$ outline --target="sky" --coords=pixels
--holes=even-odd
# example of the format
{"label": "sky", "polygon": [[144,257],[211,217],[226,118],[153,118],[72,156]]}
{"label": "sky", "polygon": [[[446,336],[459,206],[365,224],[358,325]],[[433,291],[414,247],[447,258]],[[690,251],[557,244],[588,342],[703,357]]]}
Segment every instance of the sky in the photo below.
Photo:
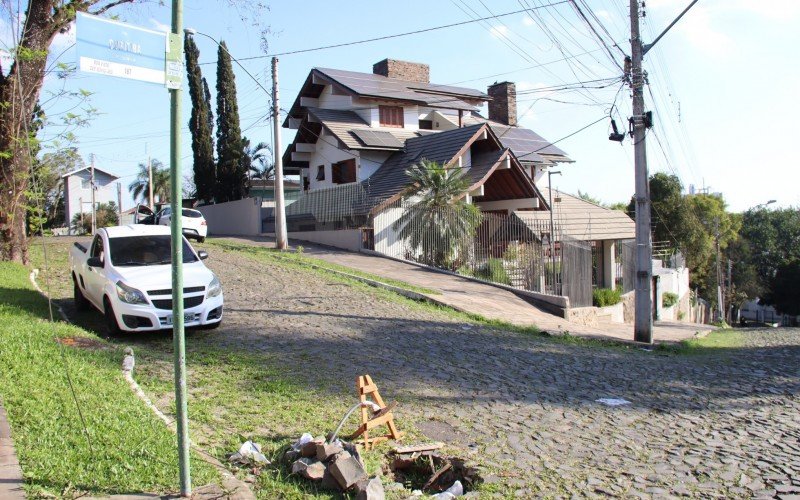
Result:
{"label": "sky", "polygon": [[[184,6],[184,26],[224,42],[250,75],[234,64],[242,129],[252,143],[271,142],[269,114],[270,65],[269,55],[407,32],[521,10],[529,10],[491,20],[380,41],[279,56],[280,107],[288,110],[313,66],[371,72],[372,64],[387,57],[430,64],[431,83],[451,84],[483,90],[496,81],[516,82],[520,123],[559,145],[575,162],[557,167],[563,175],[553,177],[554,187],[573,193],[580,191],[607,203],[628,202],[634,190],[633,146],[630,139],[621,144],[608,140],[611,117],[624,128],[631,111],[629,89],[619,84],[587,83],[576,89],[576,83],[619,77],[623,53],[630,54],[628,0],[578,0],[584,14],[601,22],[594,25],[609,49],[600,44],[570,3],[553,0],[474,0],[426,1],[272,2],[267,9],[245,8],[236,0],[195,0]],[[800,45],[800,0],[700,0],[644,58],[649,84],[645,91],[645,106],[655,114],[655,126],[647,133],[648,171],[678,175],[684,186],[722,193],[731,211],[740,211],[776,199],[771,207],[800,207],[800,146],[794,121],[800,114],[800,64],[795,48]],[[126,190],[147,155],[169,164],[169,98],[167,90],[159,85],[81,73],[60,80],[53,72],[46,80],[42,100],[61,90],[92,92],[89,103],[99,113],[87,126],[74,130],[79,151],[86,160],[94,153],[98,167],[122,177],[125,209],[133,204]],[[647,0],[642,26],[643,40],[650,43],[688,4],[690,0]],[[168,29],[170,8],[153,3],[128,7],[115,11],[121,21],[156,30]],[[200,61],[214,98],[217,43],[199,33],[195,38],[201,52]],[[59,36],[51,49],[51,64],[75,64],[74,32]],[[184,173],[191,173],[188,92],[183,92],[182,164]],[[54,123],[79,103],[73,99],[50,99],[45,109]],[[0,26],[0,42],[8,47],[13,30],[5,11]],[[44,139],[56,137],[61,130],[55,125],[44,130]],[[292,141],[294,130],[282,130],[283,148]]]}

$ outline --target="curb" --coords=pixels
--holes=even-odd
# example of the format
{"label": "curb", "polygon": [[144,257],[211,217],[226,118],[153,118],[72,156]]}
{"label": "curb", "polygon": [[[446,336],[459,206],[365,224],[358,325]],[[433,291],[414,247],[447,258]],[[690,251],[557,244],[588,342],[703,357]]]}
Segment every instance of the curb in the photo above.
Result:
{"label": "curb", "polygon": [[23,487],[24,480],[20,466],[14,450],[10,427],[8,423],[5,410],[0,403],[0,498],[12,500],[21,500],[26,498]]}

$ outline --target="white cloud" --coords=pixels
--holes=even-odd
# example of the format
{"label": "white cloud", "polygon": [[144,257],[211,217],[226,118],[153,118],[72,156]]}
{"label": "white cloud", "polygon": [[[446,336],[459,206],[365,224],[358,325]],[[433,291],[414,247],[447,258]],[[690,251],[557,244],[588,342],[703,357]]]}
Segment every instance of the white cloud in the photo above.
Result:
{"label": "white cloud", "polygon": [[153,27],[156,30],[162,32],[167,33],[171,32],[171,27],[170,25],[159,22],[158,20],[154,18],[150,18],[150,23]]}
{"label": "white cloud", "polygon": [[608,21],[612,20],[612,15],[606,10],[598,10],[594,13],[600,18]]}
{"label": "white cloud", "polygon": [[735,49],[735,44],[733,39],[725,33],[716,29],[712,23],[712,17],[709,9],[701,8],[696,8],[692,15],[685,16],[677,26],[677,30],[681,33],[694,45],[699,49],[712,55],[721,56],[729,54]]}
{"label": "white cloud", "polygon": [[494,26],[489,30],[491,35],[496,38],[504,38],[508,36],[509,31],[507,27],[503,25],[497,25],[499,26]]}
{"label": "white cloud", "polygon": [[523,24],[526,26],[533,26],[535,23],[533,19],[532,18],[528,16],[524,16],[522,19]]}

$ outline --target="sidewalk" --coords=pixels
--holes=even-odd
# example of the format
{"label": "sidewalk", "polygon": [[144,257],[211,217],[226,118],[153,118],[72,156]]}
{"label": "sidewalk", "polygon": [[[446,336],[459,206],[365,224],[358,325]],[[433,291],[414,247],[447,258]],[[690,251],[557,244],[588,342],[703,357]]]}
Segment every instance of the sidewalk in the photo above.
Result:
{"label": "sidewalk", "polygon": [[0,404],[0,499],[17,500],[25,499],[23,487],[24,482],[21,470],[15,453],[11,436],[10,428],[8,424],[4,408]]}
{"label": "sidewalk", "polygon": [[[573,335],[611,340],[632,341],[634,336],[632,324],[605,323],[598,326],[587,326],[573,323],[535,307],[513,293],[504,289],[387,258],[335,249],[303,241],[304,254],[329,262],[441,292],[430,297],[458,310],[481,315],[486,318],[504,321],[521,326],[535,325],[542,330],[553,333],[568,332]],[[654,342],[677,342],[693,338],[696,332],[704,332],[715,329],[708,325],[674,322],[655,322],[653,332]],[[274,248],[274,238],[232,236],[227,238],[238,242]]]}

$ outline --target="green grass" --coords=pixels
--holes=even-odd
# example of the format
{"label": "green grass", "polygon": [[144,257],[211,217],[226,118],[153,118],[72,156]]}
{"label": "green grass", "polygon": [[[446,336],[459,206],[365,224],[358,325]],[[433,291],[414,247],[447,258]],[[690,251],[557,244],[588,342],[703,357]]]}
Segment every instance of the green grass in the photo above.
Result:
{"label": "green grass", "polygon": [[683,352],[690,354],[708,353],[715,350],[732,349],[742,347],[744,343],[744,338],[743,334],[732,329],[721,329],[713,331],[704,337],[684,341],[679,344],[678,349]]}
{"label": "green grass", "polygon": [[[26,482],[28,496],[46,496],[73,497],[84,493],[173,492],[178,489],[177,449],[174,436],[133,394],[121,375],[122,348],[100,340],[80,328],[64,323],[50,323],[46,300],[32,288],[26,268],[12,263],[0,263],[0,367],[0,391],[12,430],[16,450]],[[205,463],[194,459],[194,484],[202,485],[217,480],[217,473]],[[90,347],[68,347],[55,342],[60,338],[86,339]],[[73,400],[71,386],[76,393]]]}
{"label": "green grass", "polygon": [[402,281],[384,277],[319,259],[297,252],[284,252],[269,248],[234,242],[223,239],[210,238],[206,240],[206,244],[220,248],[268,258],[309,268],[315,267],[325,271],[333,271],[352,275],[422,294],[439,295],[440,291],[418,286]]}

